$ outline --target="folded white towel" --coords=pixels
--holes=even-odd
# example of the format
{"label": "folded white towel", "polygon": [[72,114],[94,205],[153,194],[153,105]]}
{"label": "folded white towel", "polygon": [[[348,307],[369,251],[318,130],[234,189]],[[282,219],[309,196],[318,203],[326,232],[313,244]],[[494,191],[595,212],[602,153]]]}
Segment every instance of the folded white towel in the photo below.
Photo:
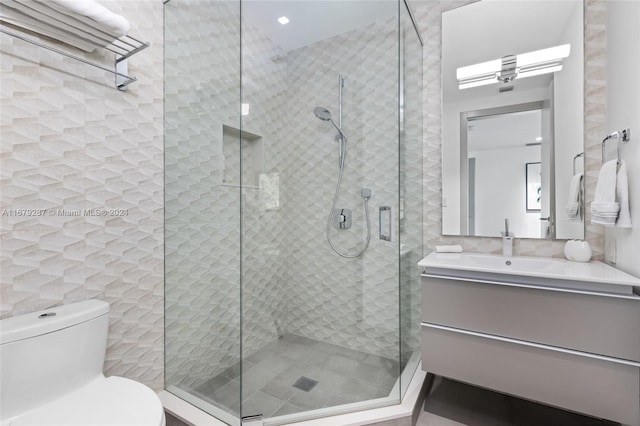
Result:
{"label": "folded white towel", "polygon": [[581,207],[582,203],[582,183],[583,175],[584,174],[580,173],[573,176],[571,180],[568,200],[567,209],[566,207],[567,219],[570,221],[578,221],[581,219],[582,215]]}
{"label": "folded white towel", "polygon": [[618,169],[616,184],[616,199],[620,207],[618,216],[614,226],[628,228],[632,227],[629,205],[629,196],[627,172],[625,162],[622,160]]}
{"label": "folded white towel", "polygon": [[460,253],[464,250],[463,249],[461,245],[442,245],[434,247],[436,248],[436,253]]}
{"label": "folded white towel", "polygon": [[575,220],[579,217],[580,211],[580,207],[579,203],[568,203],[566,207],[566,211],[567,219],[570,220]]}
{"label": "folded white towel", "polygon": [[[126,19],[111,12],[107,9],[91,0],[68,0],[70,4],[83,3],[82,8],[68,9],[56,4],[51,0],[45,3],[32,0],[2,0],[0,7],[0,20],[7,23],[50,37],[89,52],[93,51],[97,45],[106,46],[127,32],[130,26]],[[74,9],[92,11],[91,18],[75,13]],[[104,15],[107,24],[92,20],[100,14]],[[114,26],[112,22],[118,22],[119,26]]]}
{"label": "folded white towel", "polygon": [[[601,224],[611,226],[615,223],[615,219],[619,210],[619,206],[615,199],[616,198],[617,160],[614,160],[604,163],[600,171],[593,201],[591,205],[591,211],[592,215],[591,222],[595,224]],[[611,215],[615,215],[613,223],[611,221]]]}
{"label": "folded white towel", "polygon": [[592,217],[591,222],[595,224],[599,224],[607,226],[614,226],[618,216],[619,208],[619,203],[614,203],[615,208],[612,209],[612,203],[601,203],[603,204],[592,203],[591,209]]}
{"label": "folded white towel", "polygon": [[124,36],[130,29],[130,24],[128,20],[122,16],[112,12],[105,7],[93,0],[46,0],[47,5],[58,10],[59,12],[74,16],[86,23],[92,26],[96,26],[101,29],[118,37]]}

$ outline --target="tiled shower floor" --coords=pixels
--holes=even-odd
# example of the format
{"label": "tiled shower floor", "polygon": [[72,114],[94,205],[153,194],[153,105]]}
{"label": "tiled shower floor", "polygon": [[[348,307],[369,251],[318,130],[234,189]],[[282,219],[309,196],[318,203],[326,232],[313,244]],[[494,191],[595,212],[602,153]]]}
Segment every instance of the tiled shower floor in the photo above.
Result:
{"label": "tiled shower floor", "polygon": [[[389,359],[298,336],[287,334],[244,360],[243,367],[244,371],[242,388],[243,416],[254,414],[263,414],[266,418],[389,396],[399,374],[398,362]],[[240,386],[239,367],[235,366],[228,369],[223,373],[210,379],[190,391],[206,401],[238,416],[240,409]],[[317,382],[309,391],[301,390],[293,386],[302,376]]]}

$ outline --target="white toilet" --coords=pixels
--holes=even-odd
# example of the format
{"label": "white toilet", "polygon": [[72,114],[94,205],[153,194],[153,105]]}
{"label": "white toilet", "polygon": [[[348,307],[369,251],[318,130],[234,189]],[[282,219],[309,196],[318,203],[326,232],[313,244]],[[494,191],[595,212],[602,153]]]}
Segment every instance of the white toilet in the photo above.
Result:
{"label": "white toilet", "polygon": [[109,312],[109,304],[98,300],[90,300],[6,319],[0,322],[0,425],[8,426],[165,426],[164,409],[156,393],[142,383],[119,377],[105,378],[102,372],[106,348]]}

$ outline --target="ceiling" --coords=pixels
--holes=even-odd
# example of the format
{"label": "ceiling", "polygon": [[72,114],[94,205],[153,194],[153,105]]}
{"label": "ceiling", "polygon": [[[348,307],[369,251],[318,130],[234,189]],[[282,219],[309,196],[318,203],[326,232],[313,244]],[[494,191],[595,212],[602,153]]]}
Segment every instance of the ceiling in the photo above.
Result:
{"label": "ceiling", "polygon": [[[260,0],[247,0],[242,3],[242,17],[249,23],[259,28],[282,48],[287,51],[311,44],[372,23],[380,20],[397,17],[398,13],[398,0],[294,0],[282,1]],[[290,21],[287,25],[281,25],[277,20],[280,16],[286,16]]]}

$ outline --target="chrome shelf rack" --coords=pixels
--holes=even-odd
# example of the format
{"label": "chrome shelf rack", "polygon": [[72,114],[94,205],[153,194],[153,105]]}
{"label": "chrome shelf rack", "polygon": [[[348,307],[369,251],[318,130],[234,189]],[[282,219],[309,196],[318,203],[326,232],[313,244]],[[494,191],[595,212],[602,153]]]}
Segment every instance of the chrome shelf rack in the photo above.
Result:
{"label": "chrome shelf rack", "polygon": [[[7,25],[4,21],[0,26],[0,32],[7,35],[94,67],[101,69],[114,75],[116,88],[124,91],[133,82],[138,81],[135,77],[128,75],[128,69],[127,62],[128,58],[150,46],[150,43],[141,41],[131,36],[127,35],[117,38],[97,28],[91,33],[51,17],[51,22],[39,21],[44,25],[63,33],[66,37],[77,40],[103,50],[111,51],[115,55],[113,68],[92,61],[77,55],[72,54],[56,47],[50,46],[38,40],[33,39],[22,33],[22,28],[11,23]],[[14,8],[14,12],[24,15],[25,19],[34,19]],[[64,39],[59,41],[64,44]],[[15,31],[14,28],[18,29],[20,32]]]}

